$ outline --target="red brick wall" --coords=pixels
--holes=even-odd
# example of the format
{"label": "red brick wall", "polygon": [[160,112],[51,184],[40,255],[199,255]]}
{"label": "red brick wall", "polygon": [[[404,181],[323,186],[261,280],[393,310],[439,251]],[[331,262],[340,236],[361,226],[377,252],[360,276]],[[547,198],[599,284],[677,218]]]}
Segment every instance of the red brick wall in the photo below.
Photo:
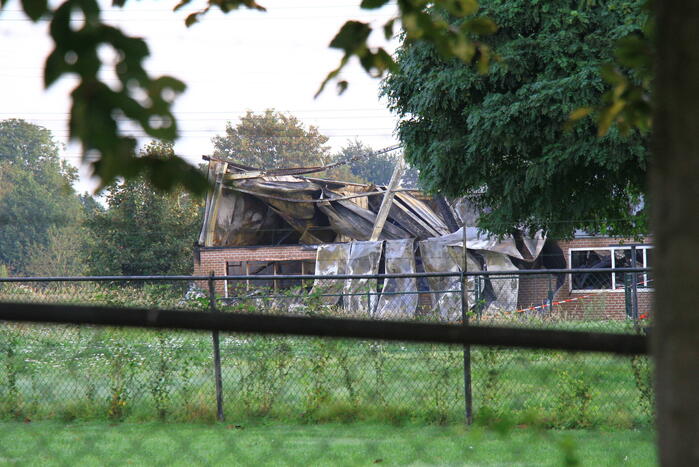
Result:
{"label": "red brick wall", "polygon": [[[227,262],[252,261],[273,261],[296,260],[316,260],[316,247],[307,245],[281,245],[276,246],[232,247],[200,247],[198,255],[195,253],[194,270],[194,275],[209,275],[213,272],[217,276],[227,275]],[[216,287],[217,293],[223,293],[223,281],[217,281]],[[198,284],[202,287],[206,287],[206,284]]]}
{"label": "red brick wall", "polygon": [[[570,276],[566,275],[564,283],[554,297],[554,302],[577,298],[577,301],[554,305],[552,313],[563,318],[594,319],[622,319],[626,318],[625,303],[625,294],[623,289],[604,291],[589,291],[571,292]],[[546,303],[549,289],[549,276],[521,276],[518,303],[518,308],[522,309]],[[604,237],[589,237],[557,242],[563,251],[567,267],[570,266],[570,248],[605,248],[611,245],[637,243],[632,239],[623,239]],[[639,314],[650,314],[652,305],[652,291],[639,289],[638,294],[638,304]],[[651,238],[645,238],[642,243],[651,243]],[[551,281],[554,288],[556,283],[553,277]]]}

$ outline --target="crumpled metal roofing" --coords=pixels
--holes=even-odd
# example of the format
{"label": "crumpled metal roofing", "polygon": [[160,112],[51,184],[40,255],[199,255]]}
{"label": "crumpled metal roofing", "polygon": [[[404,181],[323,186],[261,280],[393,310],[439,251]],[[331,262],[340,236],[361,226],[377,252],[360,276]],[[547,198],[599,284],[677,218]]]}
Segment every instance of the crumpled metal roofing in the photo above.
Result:
{"label": "crumpled metal roofing", "polygon": [[[385,190],[381,187],[288,175],[267,176],[257,172],[230,172],[226,162],[211,160],[209,167],[209,178],[217,185],[207,199],[204,224],[199,239],[199,244],[206,246],[239,246],[263,244],[260,240],[267,240],[271,235],[254,235],[263,229],[294,230],[299,238],[287,237],[288,241],[310,244],[331,243],[338,237],[359,241],[369,240]],[[414,196],[415,192],[399,191],[396,195],[390,209],[387,221],[380,236],[381,240],[408,238],[422,239],[450,233],[444,221],[427,203]]]}

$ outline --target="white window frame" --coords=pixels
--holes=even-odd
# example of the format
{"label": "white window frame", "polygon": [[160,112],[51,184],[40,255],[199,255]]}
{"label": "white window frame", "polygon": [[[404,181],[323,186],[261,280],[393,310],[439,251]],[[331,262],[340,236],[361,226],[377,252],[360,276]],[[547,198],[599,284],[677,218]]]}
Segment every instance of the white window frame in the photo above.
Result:
{"label": "white window frame", "polygon": [[[572,270],[572,253],[575,251],[609,251],[611,256],[611,269],[615,269],[616,256],[615,254],[616,250],[631,250],[631,246],[613,246],[611,247],[581,247],[569,248],[568,253],[568,265]],[[572,274],[569,274],[569,292],[576,293],[589,293],[612,292],[624,292],[624,283],[617,287],[616,280],[616,274],[610,271],[612,288],[608,289],[574,289],[573,286]],[[642,251],[642,263],[636,267],[644,267],[648,264],[647,259],[647,250],[653,249],[653,245],[635,246],[635,248]],[[653,291],[652,287],[640,287],[637,289],[641,292]],[[643,283],[647,284],[649,279],[647,273],[638,273],[643,276]]]}

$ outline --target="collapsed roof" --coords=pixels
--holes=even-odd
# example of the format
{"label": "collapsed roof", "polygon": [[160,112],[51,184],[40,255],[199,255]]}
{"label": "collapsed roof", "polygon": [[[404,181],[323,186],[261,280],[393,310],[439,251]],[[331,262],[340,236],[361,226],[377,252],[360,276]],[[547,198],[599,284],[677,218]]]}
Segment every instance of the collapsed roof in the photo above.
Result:
{"label": "collapsed roof", "polygon": [[[286,244],[292,243],[317,244],[370,239],[382,201],[388,187],[312,178],[297,174],[289,174],[290,170],[264,172],[246,169],[229,162],[212,159],[209,162],[208,175],[215,187],[207,198],[204,221],[198,243],[203,246],[240,246]],[[415,190],[393,189],[393,196],[387,218],[377,239],[384,240],[414,238],[420,240],[449,234],[457,229],[454,210],[445,203],[439,214],[432,208],[437,203]]]}
{"label": "collapsed roof", "polygon": [[[387,186],[353,183],[307,177],[309,173],[318,172],[328,167],[269,170],[265,171],[209,157],[208,177],[215,188],[208,195],[199,246],[210,247],[299,244],[317,245],[316,274],[330,274],[346,271],[362,274],[378,271],[380,262],[385,268],[406,273],[419,271],[438,272],[468,270],[513,270],[532,267],[543,249],[546,240],[540,231],[532,237],[520,235],[497,238],[486,234],[472,226],[478,214],[465,199],[450,202],[440,197],[431,198],[418,191],[401,189],[393,182]],[[510,283],[500,282],[500,290],[485,280],[481,294],[493,308],[505,303],[516,302],[518,281],[515,277]],[[434,291],[437,309],[445,320],[457,319],[459,307],[453,295]],[[457,278],[430,278],[429,290],[437,291],[453,290]],[[405,303],[395,307],[388,296],[370,307],[379,316],[383,309],[399,308],[406,313]],[[343,286],[350,295],[354,287],[366,287],[362,280],[346,281]],[[395,284],[398,289],[416,289],[417,284]],[[345,300],[344,307],[363,308],[351,300]],[[464,239],[467,243],[468,255],[463,252]]]}

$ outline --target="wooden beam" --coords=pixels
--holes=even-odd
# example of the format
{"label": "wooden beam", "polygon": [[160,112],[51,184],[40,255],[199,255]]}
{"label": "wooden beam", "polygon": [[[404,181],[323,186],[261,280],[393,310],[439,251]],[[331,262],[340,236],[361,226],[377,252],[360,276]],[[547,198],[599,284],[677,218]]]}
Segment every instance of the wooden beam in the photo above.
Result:
{"label": "wooden beam", "polygon": [[260,171],[248,171],[250,172],[236,173],[228,173],[224,175],[224,180],[234,180],[261,178],[264,174]]}
{"label": "wooden beam", "polygon": [[391,179],[383,198],[381,206],[378,213],[370,239],[370,241],[377,241],[379,238],[382,231],[394,198],[394,190],[398,187],[400,179],[403,173],[403,163],[402,158],[399,158],[396,163]]}
{"label": "wooden beam", "polygon": [[211,200],[212,205],[210,208],[210,214],[207,220],[208,221],[205,242],[204,246],[213,246],[215,230],[222,193],[223,183],[223,179],[228,167],[228,163],[223,162],[219,169],[218,173],[216,175],[216,183]]}

